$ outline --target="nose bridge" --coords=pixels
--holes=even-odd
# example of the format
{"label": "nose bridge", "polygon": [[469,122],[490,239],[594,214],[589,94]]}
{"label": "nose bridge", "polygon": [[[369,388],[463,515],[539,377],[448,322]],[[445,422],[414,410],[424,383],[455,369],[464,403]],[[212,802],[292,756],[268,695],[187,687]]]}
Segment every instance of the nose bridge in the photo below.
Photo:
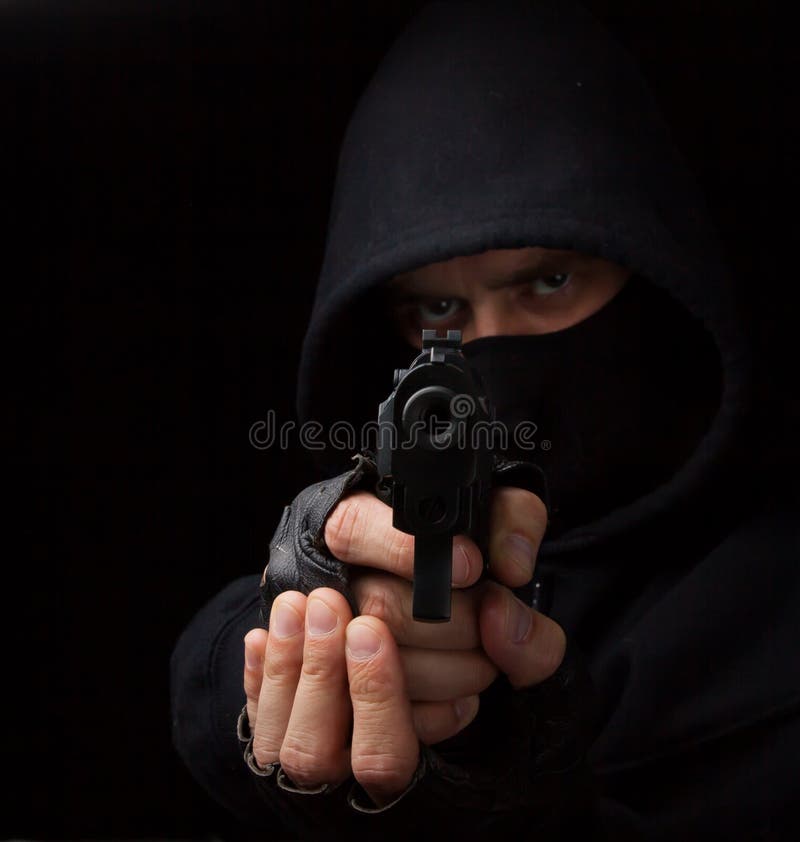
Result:
{"label": "nose bridge", "polygon": [[514,333],[517,328],[518,315],[506,290],[484,290],[472,301],[473,320],[476,338]]}

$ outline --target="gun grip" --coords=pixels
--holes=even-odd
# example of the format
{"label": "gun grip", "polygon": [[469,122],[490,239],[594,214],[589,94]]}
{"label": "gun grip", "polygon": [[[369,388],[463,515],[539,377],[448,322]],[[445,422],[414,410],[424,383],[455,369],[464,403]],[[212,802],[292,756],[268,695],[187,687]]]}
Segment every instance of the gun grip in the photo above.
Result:
{"label": "gun grip", "polygon": [[415,536],[413,596],[412,614],[415,620],[426,622],[448,622],[451,614],[452,561],[452,537],[447,533],[438,535]]}

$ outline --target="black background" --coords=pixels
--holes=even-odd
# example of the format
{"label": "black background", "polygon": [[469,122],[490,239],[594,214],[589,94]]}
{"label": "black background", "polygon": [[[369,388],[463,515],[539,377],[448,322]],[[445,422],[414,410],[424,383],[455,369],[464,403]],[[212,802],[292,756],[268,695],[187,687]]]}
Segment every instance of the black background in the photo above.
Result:
{"label": "black background", "polygon": [[[4,217],[0,279],[7,325],[6,384],[9,456],[3,602],[10,621],[5,637],[4,794],[0,828],[3,838],[201,838],[227,832],[225,819],[191,779],[172,750],[169,733],[168,660],[176,636],[201,604],[231,578],[263,568],[265,549],[283,505],[315,475],[299,452],[257,451],[248,444],[248,428],[272,409],[279,420],[292,419],[296,363],[322,253],[338,146],[351,110],[384,50],[420,3],[250,3],[121,1],[25,3],[0,4],[0,168]],[[772,2],[592,2],[586,3],[635,53],[709,199],[736,270],[748,288],[764,336],[780,329],[792,283],[798,177],[797,50],[779,4]],[[777,346],[788,356],[792,335]]]}

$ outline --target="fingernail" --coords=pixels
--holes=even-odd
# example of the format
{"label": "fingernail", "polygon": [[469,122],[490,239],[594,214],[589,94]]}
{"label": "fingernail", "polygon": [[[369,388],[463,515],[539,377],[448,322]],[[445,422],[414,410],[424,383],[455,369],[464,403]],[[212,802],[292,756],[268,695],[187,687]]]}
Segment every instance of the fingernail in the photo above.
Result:
{"label": "fingernail", "polygon": [[262,666],[262,660],[255,650],[245,645],[245,661],[247,668],[253,671],[259,671]]}
{"label": "fingernail", "polygon": [[358,623],[349,625],[346,632],[346,640],[347,648],[352,657],[359,660],[364,660],[370,658],[376,654],[381,647],[381,639],[369,626],[363,623]]}
{"label": "fingernail", "polygon": [[309,633],[313,636],[321,636],[329,633],[336,628],[338,621],[338,617],[334,611],[321,599],[314,598],[308,601],[307,612]]}
{"label": "fingernail", "polygon": [[291,637],[299,633],[303,627],[303,619],[293,607],[283,603],[278,603],[274,610],[270,619],[270,631],[279,638],[283,639]]}
{"label": "fingernail", "polygon": [[469,559],[465,549],[461,544],[454,542],[453,549],[453,563],[452,578],[453,584],[460,585],[464,584],[469,580],[470,566]]}
{"label": "fingernail", "polygon": [[513,597],[507,628],[511,640],[515,643],[522,643],[527,636],[532,624],[533,616],[532,610],[519,600]]}
{"label": "fingernail", "polygon": [[466,720],[473,718],[474,714],[479,702],[478,696],[471,696],[457,699],[454,703],[454,708],[458,722],[463,722]]}
{"label": "fingernail", "polygon": [[513,534],[506,537],[504,544],[504,550],[506,554],[529,578],[532,577],[534,568],[534,554],[533,547],[529,540],[519,535]]}

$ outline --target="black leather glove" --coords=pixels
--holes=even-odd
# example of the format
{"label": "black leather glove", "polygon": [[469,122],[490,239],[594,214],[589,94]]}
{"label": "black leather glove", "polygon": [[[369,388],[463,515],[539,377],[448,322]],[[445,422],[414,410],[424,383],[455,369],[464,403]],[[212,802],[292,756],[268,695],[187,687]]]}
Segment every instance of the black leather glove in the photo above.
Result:
{"label": "black leather glove", "polygon": [[261,581],[261,621],[267,629],[273,600],[281,593],[288,590],[295,590],[307,594],[319,587],[329,587],[339,591],[347,598],[354,616],[359,612],[349,588],[348,567],[329,552],[324,541],[324,527],[326,519],[341,499],[350,492],[362,488],[374,491],[377,475],[374,461],[367,455],[359,454],[354,457],[354,467],[337,477],[314,484],[304,489],[284,511],[270,545],[269,559]]}

